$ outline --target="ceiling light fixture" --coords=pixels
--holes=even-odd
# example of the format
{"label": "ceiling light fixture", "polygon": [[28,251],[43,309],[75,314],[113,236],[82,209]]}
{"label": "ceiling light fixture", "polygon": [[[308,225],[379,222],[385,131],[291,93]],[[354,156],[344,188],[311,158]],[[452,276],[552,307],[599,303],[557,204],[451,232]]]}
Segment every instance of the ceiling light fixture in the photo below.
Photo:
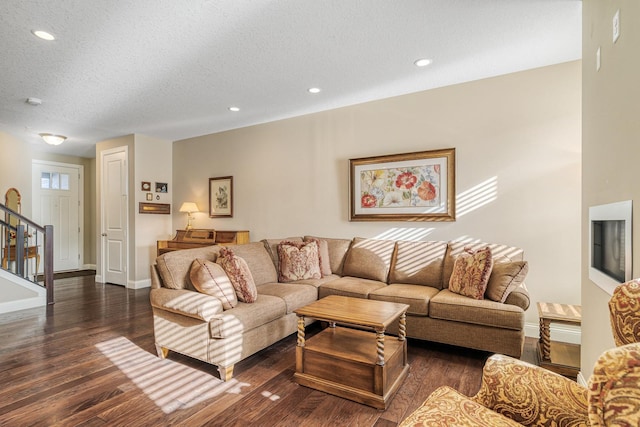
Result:
{"label": "ceiling light fixture", "polygon": [[45,31],[39,30],[32,30],[31,32],[37,37],[44,40],[51,41],[55,40],[55,37],[51,34]]}
{"label": "ceiling light fixture", "polygon": [[236,112],[240,111],[240,108],[238,107],[232,106],[227,109],[231,110],[229,111]]}
{"label": "ceiling light fixture", "polygon": [[51,133],[42,133],[40,134],[39,134],[46,143],[52,145],[56,146],[59,145],[67,139],[67,137],[66,136],[50,134]]}
{"label": "ceiling light fixture", "polygon": [[313,94],[317,94],[317,93],[321,92],[321,89],[316,87],[311,87],[313,88],[309,88],[308,91],[309,92]]}
{"label": "ceiling light fixture", "polygon": [[430,59],[422,58],[424,59],[419,59],[414,62],[415,65],[419,67],[424,67],[430,65],[433,61]]}

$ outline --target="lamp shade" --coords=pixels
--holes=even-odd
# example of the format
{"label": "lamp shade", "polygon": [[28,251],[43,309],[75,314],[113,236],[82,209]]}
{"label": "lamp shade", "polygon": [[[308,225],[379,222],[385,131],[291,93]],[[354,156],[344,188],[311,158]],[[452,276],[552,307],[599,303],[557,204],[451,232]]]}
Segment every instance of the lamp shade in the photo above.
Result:
{"label": "lamp shade", "polygon": [[190,213],[195,212],[199,212],[199,210],[195,202],[184,202],[181,206],[179,210],[179,212],[185,212]]}
{"label": "lamp shade", "polygon": [[42,133],[44,134],[40,134],[40,135],[47,144],[54,145],[59,145],[67,139],[67,137],[66,136],[50,134],[48,133]]}

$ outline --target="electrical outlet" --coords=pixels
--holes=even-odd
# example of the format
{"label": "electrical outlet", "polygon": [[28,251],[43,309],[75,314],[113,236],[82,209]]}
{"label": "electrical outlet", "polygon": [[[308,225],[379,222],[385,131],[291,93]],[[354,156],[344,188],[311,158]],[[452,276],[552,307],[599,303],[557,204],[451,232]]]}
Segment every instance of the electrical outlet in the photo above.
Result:
{"label": "electrical outlet", "polygon": [[599,71],[601,66],[601,49],[599,46],[596,52],[596,71]]}
{"label": "electrical outlet", "polygon": [[615,14],[613,18],[612,24],[613,32],[613,42],[615,43],[618,39],[620,35],[620,10],[618,9]]}

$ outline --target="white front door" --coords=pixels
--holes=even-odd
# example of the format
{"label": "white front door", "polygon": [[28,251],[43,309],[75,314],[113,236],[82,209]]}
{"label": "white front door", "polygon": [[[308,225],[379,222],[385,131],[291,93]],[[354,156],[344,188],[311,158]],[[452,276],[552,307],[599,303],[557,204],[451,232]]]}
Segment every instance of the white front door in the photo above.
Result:
{"label": "white front door", "polygon": [[[54,257],[54,271],[76,270],[80,268],[81,262],[81,251],[80,253],[82,208],[81,197],[83,166],[33,160],[32,165],[32,216],[34,221],[41,225],[53,225]],[[43,269],[42,262],[40,267],[41,273]]]}
{"label": "white front door", "polygon": [[120,147],[115,149],[102,152],[101,157],[102,176],[101,185],[101,215],[103,275],[105,282],[126,286],[127,282],[127,242],[128,212],[127,201],[128,197],[127,184],[128,177],[127,166],[127,147]]}

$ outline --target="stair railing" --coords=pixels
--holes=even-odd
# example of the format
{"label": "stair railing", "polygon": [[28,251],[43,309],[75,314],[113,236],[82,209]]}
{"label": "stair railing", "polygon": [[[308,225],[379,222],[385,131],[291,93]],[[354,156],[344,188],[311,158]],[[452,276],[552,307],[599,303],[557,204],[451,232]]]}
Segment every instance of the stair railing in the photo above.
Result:
{"label": "stair railing", "polygon": [[[54,304],[53,265],[53,225],[40,226],[28,218],[0,203],[0,210],[5,214],[0,216],[5,220],[0,219],[1,238],[0,243],[1,268],[13,274],[29,281],[37,285],[45,287],[47,304]],[[41,254],[43,259],[44,282],[38,282]],[[35,268],[31,268],[31,260],[35,261]]]}

